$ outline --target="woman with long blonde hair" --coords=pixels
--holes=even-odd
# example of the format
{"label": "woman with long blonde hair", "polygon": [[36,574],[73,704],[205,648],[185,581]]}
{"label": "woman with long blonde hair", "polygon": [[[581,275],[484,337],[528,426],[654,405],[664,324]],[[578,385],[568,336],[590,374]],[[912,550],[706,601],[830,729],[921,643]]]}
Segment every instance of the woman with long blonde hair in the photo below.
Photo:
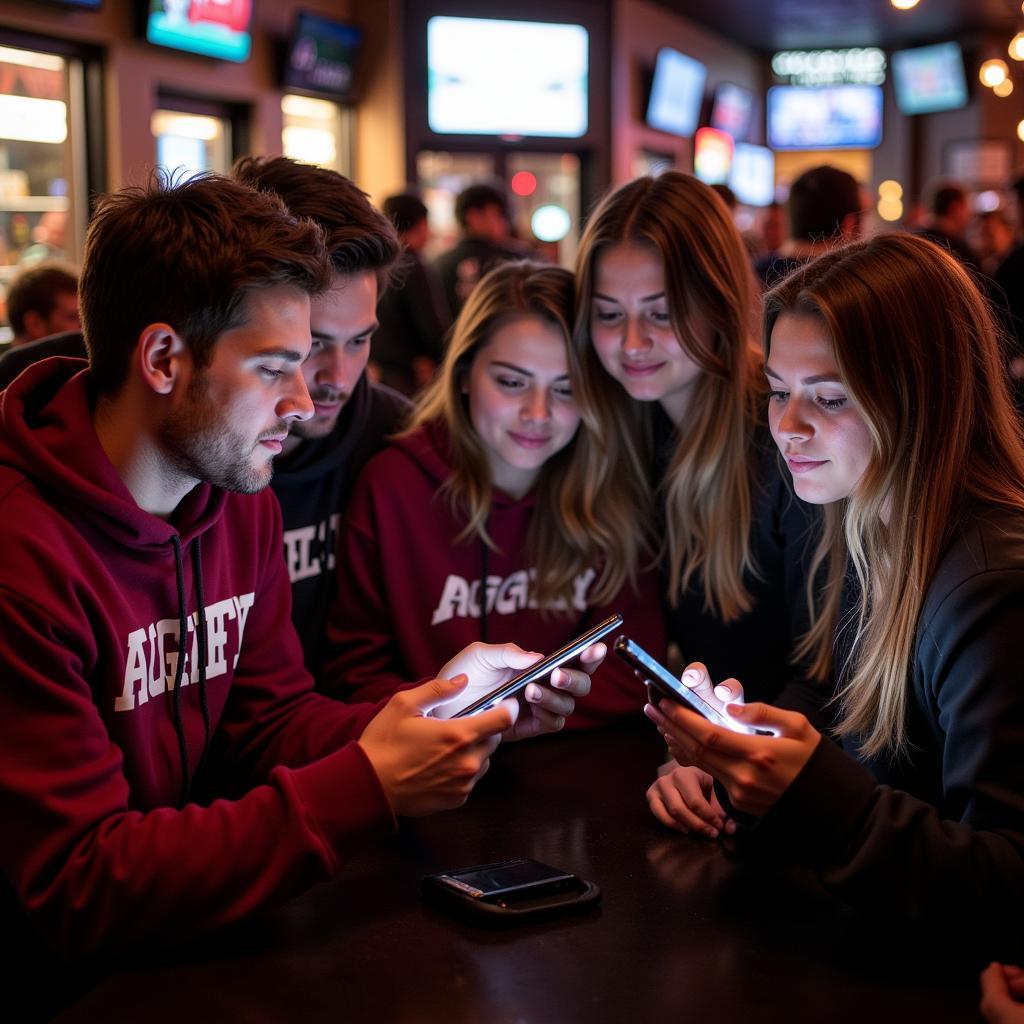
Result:
{"label": "woman with long blonde hair", "polygon": [[[716,679],[742,678],[754,696],[771,699],[793,678],[795,646],[807,627],[804,569],[814,519],[795,497],[780,465],[765,422],[766,392],[756,340],[760,291],[753,277],[749,255],[724,202],[707,186],[691,176],[672,172],[635,180],[606,196],[591,214],[582,238],[577,263],[577,311],[574,343],[583,367],[582,396],[596,409],[608,458],[604,473],[627,484],[639,529],[646,529],[659,550],[669,634],[687,661],[701,659]],[[669,765],[665,780],[666,817],[683,804],[670,791],[684,779]]]}
{"label": "woman with long blonde hair", "polygon": [[[764,333],[772,431],[801,499],[825,507],[825,525],[814,561],[822,585],[814,596],[814,618],[803,647],[819,675],[835,671],[832,742],[802,713],[760,703],[727,705],[738,731],[721,728],[667,704],[648,709],[678,756],[720,783],[737,809],[763,818],[758,832],[775,837],[841,895],[875,912],[938,926],[953,925],[998,947],[1000,939],[1017,939],[1024,902],[1024,697],[1020,646],[1024,631],[1024,440],[1010,400],[991,311],[969,275],[945,252],[924,239],[892,234],[834,251],[791,275],[767,295]],[[683,678],[707,692],[711,682],[702,666],[689,666]],[[706,803],[694,802],[694,811],[712,820]],[[750,725],[775,735],[751,735]]]}
{"label": "woman with long blonde hair", "polygon": [[[462,309],[437,376],[416,407],[409,427],[367,465],[355,489],[341,537],[338,593],[328,630],[333,657],[325,674],[324,688],[354,700],[376,699],[421,676],[434,674],[456,636],[465,643],[517,641],[547,654],[615,610],[623,613],[629,629],[643,634],[657,650],[665,643],[654,579],[638,570],[642,547],[621,482],[612,480],[598,492],[593,483],[603,459],[594,411],[578,396],[579,367],[568,339],[575,298],[570,272],[534,262],[502,264],[483,278]],[[641,710],[644,690],[627,669],[612,658],[596,672],[591,693],[569,721],[576,728]]]}

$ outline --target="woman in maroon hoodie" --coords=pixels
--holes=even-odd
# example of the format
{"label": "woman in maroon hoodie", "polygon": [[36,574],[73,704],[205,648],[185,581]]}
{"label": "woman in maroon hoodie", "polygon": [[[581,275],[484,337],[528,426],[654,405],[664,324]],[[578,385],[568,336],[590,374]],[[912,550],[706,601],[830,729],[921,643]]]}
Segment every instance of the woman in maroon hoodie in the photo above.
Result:
{"label": "woman in maroon hoodie", "polygon": [[[523,262],[502,265],[484,277],[460,314],[443,365],[415,411],[411,426],[368,464],[356,485],[339,545],[338,591],[327,629],[332,654],[321,685],[334,696],[360,701],[384,696],[442,663],[454,643],[514,641],[540,651],[551,651],[616,609],[625,616],[625,630],[655,653],[664,649],[664,629],[655,582],[642,572],[642,533],[632,519],[628,477],[608,481],[599,492],[595,485],[607,446],[603,421],[578,395],[579,366],[569,344],[574,298],[572,275],[559,267]],[[595,673],[591,696],[575,711],[572,726],[592,726],[640,709],[644,699],[641,685],[624,666],[611,659]]]}

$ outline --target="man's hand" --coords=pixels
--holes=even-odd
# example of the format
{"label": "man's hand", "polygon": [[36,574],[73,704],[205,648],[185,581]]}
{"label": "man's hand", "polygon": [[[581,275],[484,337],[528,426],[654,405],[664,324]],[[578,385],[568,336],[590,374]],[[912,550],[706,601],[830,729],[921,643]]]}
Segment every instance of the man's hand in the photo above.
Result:
{"label": "man's hand", "polygon": [[418,687],[395,694],[365,728],[359,742],[376,773],[396,815],[417,817],[463,805],[477,780],[487,771],[490,756],[501,741],[501,734],[513,726],[518,714],[518,704],[510,700],[471,718],[449,721],[428,717],[429,711],[451,700],[466,688],[466,676],[460,675],[453,679],[435,679]]}

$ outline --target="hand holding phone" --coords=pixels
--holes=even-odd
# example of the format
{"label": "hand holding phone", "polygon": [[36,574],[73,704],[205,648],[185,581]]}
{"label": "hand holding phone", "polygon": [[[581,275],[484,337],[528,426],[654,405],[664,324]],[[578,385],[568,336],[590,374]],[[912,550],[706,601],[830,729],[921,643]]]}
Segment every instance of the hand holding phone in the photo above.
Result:
{"label": "hand holding phone", "polygon": [[576,658],[585,650],[622,625],[622,616],[616,613],[525,670],[515,675],[468,705],[452,714],[446,714],[446,717],[459,718],[471,716],[489,708],[506,698],[516,696],[532,682],[541,682],[556,668]]}
{"label": "hand holding phone", "polygon": [[615,653],[629,664],[639,678],[647,685],[652,697],[652,703],[664,697],[674,701],[696,712],[713,723],[734,732],[752,735],[774,735],[769,732],[758,730],[731,719],[718,708],[710,704],[693,689],[687,686],[638,644],[624,636],[619,636],[614,645]]}

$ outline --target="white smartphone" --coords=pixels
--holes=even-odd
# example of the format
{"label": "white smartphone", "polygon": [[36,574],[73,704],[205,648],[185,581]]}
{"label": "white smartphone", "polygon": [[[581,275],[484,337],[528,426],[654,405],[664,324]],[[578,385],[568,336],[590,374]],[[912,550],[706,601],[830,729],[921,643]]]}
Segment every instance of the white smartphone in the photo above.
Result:
{"label": "white smartphone", "polygon": [[575,658],[587,648],[623,624],[622,614],[615,613],[531,667],[515,676],[451,716],[453,718],[469,717],[489,708],[495,704],[522,691],[529,683],[539,681],[551,673],[554,669]]}

